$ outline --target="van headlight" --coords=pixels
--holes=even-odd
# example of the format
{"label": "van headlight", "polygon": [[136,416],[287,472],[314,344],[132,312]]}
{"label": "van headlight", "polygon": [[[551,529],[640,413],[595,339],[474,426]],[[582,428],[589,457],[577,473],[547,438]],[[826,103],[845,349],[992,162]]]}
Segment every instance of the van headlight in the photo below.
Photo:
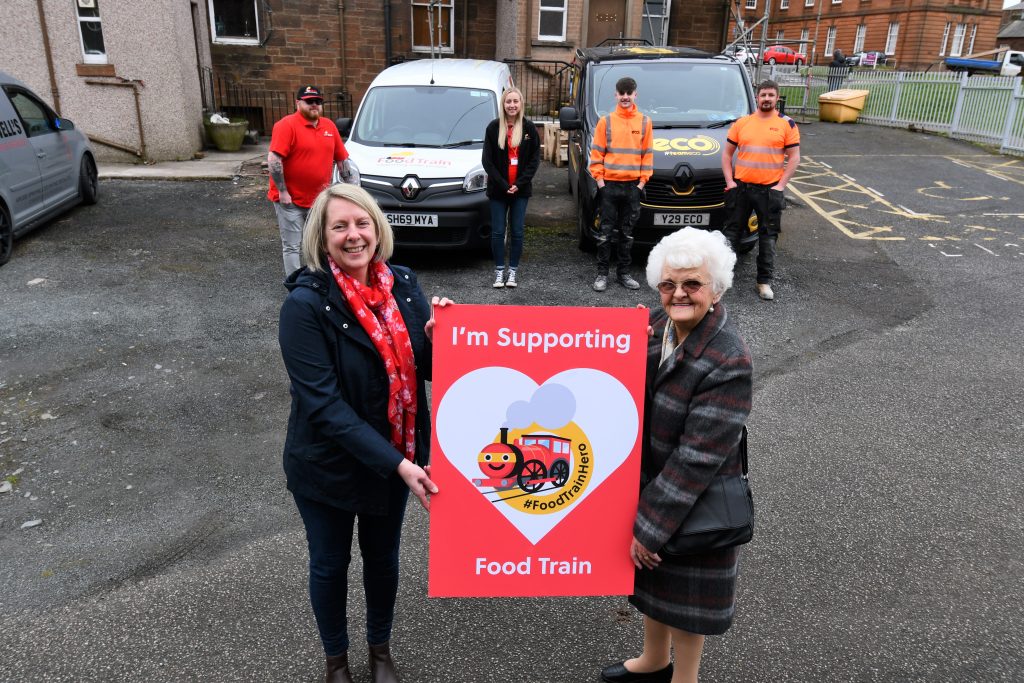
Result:
{"label": "van headlight", "polygon": [[360,175],[358,167],[351,157],[343,163],[344,168],[342,173],[339,173],[337,165],[333,165],[332,180],[332,184],[345,183],[360,186]]}
{"label": "van headlight", "polygon": [[468,193],[485,190],[487,185],[487,175],[482,165],[478,165],[471,170],[465,177],[463,184],[463,191]]}

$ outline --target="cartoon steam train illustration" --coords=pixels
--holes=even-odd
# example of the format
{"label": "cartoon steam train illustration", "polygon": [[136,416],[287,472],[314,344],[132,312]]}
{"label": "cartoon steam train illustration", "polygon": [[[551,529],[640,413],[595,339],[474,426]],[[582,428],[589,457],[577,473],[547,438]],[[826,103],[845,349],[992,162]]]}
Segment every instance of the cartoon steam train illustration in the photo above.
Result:
{"label": "cartoon steam train illustration", "polygon": [[508,427],[501,427],[501,441],[485,446],[478,455],[478,465],[485,477],[473,479],[474,486],[483,487],[492,487],[496,489],[509,489],[516,486],[528,493],[535,493],[541,490],[545,484],[553,484],[553,488],[560,488],[568,481],[571,469],[570,464],[572,443],[570,439],[551,434],[524,434],[510,444],[508,440]]}

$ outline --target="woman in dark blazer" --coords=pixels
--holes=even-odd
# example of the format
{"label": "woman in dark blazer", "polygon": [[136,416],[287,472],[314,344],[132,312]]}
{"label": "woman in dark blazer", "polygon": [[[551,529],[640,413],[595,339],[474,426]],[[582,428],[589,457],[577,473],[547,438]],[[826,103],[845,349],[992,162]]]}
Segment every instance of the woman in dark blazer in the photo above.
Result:
{"label": "woman in dark blazer", "polygon": [[644,644],[641,656],[604,668],[601,679],[611,682],[696,683],[705,635],[724,633],[730,627],[734,612],[738,551],[737,547],[667,560],[657,553],[671,538],[715,475],[741,471],[738,446],[752,400],[752,365],[749,351],[734,327],[720,298],[731,285],[736,257],[721,233],[685,228],[663,238],[651,252],[647,267],[647,283],[660,294],[662,308],[651,312],[641,474],[641,492],[629,554],[637,569],[631,603],[643,614]]}
{"label": "woman in dark blazer", "polygon": [[[532,193],[532,180],[539,167],[540,144],[536,126],[523,115],[525,105],[521,91],[511,87],[502,94],[498,117],[488,125],[485,134],[482,162],[488,177],[487,190],[491,211],[491,244],[495,265],[494,288],[518,286],[517,271],[523,248],[526,206]],[[505,270],[505,251],[506,229],[511,233],[507,277]]]}
{"label": "woman in dark blazer", "polygon": [[358,522],[367,610],[366,621],[372,679],[375,683],[398,681],[389,646],[398,582],[400,532],[409,491],[429,510],[429,494],[438,492],[429,475],[430,421],[424,383],[431,378],[431,310],[411,270],[386,263],[393,250],[392,230],[374,200],[358,186],[338,184],[325,189],[314,202],[303,231],[302,254],[305,267],[287,278],[288,294],[280,313],[279,342],[291,385],[292,404],[283,456],[288,485],[304,522],[310,555],[309,595],[325,652],[328,683],[350,683],[346,605],[353,527]]}

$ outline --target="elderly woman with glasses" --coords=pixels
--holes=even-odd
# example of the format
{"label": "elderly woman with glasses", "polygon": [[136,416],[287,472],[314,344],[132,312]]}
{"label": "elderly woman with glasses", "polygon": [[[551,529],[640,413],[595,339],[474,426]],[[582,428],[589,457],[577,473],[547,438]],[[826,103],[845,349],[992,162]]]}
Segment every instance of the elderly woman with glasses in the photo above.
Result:
{"label": "elderly woman with glasses", "polygon": [[721,298],[732,282],[736,257],[723,234],[686,227],[663,238],[650,253],[646,280],[660,295],[661,309],[651,310],[641,474],[641,491],[629,554],[636,568],[634,592],[628,600],[643,614],[644,646],[640,656],[604,668],[601,679],[611,683],[696,683],[705,636],[723,633],[730,627],[734,612],[738,551],[735,547],[671,559],[658,553],[679,527],[715,475],[741,471],[738,446],[752,399],[752,366],[750,353],[730,320]]}

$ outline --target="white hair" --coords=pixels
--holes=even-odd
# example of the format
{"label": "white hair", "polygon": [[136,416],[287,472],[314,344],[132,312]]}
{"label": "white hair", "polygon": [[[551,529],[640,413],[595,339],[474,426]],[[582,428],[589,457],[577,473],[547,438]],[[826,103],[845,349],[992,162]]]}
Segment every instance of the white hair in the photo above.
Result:
{"label": "white hair", "polygon": [[691,227],[685,227],[662,238],[650,253],[646,269],[647,282],[654,290],[662,279],[665,266],[673,269],[706,267],[712,279],[712,289],[716,295],[721,295],[733,285],[733,269],[736,262],[736,256],[724,235],[718,231],[711,232]]}

